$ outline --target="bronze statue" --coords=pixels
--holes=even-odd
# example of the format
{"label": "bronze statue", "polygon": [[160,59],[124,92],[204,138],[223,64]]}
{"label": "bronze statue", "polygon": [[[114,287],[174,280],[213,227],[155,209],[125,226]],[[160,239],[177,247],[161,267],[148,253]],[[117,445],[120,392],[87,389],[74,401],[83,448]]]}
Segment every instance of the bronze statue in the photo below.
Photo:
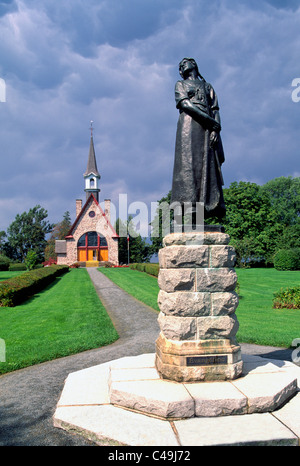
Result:
{"label": "bronze statue", "polygon": [[176,105],[180,113],[177,128],[173,177],[171,202],[179,202],[182,207],[186,203],[192,203],[194,212],[199,202],[204,206],[204,218],[216,217],[220,220],[225,214],[225,206],[222,189],[223,180],[221,170],[221,166],[224,161],[224,153],[220,133],[221,127],[219,113],[218,100],[213,88],[200,74],[195,60],[191,58],[184,58],[179,65],[179,73],[183,79],[177,82],[175,88],[175,95]]}

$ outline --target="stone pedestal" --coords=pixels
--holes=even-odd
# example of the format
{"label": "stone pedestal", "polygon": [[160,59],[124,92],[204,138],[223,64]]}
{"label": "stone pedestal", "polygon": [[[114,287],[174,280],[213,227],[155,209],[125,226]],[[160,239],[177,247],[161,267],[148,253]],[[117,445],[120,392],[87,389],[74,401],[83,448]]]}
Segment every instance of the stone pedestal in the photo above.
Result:
{"label": "stone pedestal", "polygon": [[235,313],[238,303],[238,297],[234,290],[237,282],[237,277],[234,269],[235,259],[235,252],[233,247],[228,245],[230,237],[226,234],[219,232],[189,232],[187,233],[171,233],[164,238],[164,246],[159,252],[160,270],[158,280],[160,289],[158,300],[160,311],[158,319],[161,331],[156,343],[156,367],[161,377],[179,382],[190,382],[234,379],[240,376],[242,372],[242,364],[240,348],[235,338],[238,328],[238,323]]}

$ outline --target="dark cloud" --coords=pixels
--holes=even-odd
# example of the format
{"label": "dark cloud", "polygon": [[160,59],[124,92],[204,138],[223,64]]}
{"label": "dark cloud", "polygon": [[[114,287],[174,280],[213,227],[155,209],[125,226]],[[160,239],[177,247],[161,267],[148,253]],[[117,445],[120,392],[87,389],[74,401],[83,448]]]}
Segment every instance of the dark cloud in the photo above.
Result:
{"label": "dark cloud", "polygon": [[1,0],[0,3],[0,17],[12,12],[16,11],[18,9],[17,4],[15,0]]}
{"label": "dark cloud", "polygon": [[17,214],[40,202],[48,211],[51,222],[59,221],[67,209],[74,218],[75,198],[84,197],[83,174],[86,167],[90,137],[89,122],[94,121],[94,140],[99,170],[101,174],[101,199],[109,197],[117,204],[119,194],[126,193],[129,201],[155,202],[167,193],[171,185],[176,127],[178,115],[174,99],[174,84],[179,79],[178,63],[185,56],[194,56],[202,73],[215,87],[220,103],[226,161],[224,168],[225,185],[241,180],[263,183],[277,176],[299,176],[298,150],[299,142],[298,126],[300,105],[292,101],[292,80],[299,76],[299,36],[300,10],[292,9],[282,2],[223,0],[206,1],[202,0],[90,0],[72,0],[39,2],[35,0],[18,1],[6,4],[8,10],[0,15],[1,53],[0,76],[6,80],[7,101],[0,104],[1,169],[0,198],[0,230],[5,229]]}

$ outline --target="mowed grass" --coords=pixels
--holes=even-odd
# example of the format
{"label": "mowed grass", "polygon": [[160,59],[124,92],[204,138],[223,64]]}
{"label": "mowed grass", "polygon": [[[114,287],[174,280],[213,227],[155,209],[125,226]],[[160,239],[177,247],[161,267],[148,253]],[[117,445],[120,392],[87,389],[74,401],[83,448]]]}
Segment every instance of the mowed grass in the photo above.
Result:
{"label": "mowed grass", "polygon": [[131,295],[145,304],[158,311],[159,311],[157,300],[159,289],[157,281],[157,278],[146,273],[128,268],[102,268],[104,267],[98,269],[121,288]]}
{"label": "mowed grass", "polygon": [[0,307],[0,338],[5,341],[5,362],[0,362],[0,374],[42,362],[77,353],[109,344],[118,339],[118,335],[108,315],[97,294],[88,274],[85,269],[71,269],[68,273],[59,278],[44,290],[21,305],[12,308]]}
{"label": "mowed grass", "polygon": [[283,347],[290,347],[294,339],[300,338],[300,310],[292,309],[272,309],[274,293],[281,289],[300,284],[300,271],[279,271],[275,269],[257,269],[236,269],[240,286],[240,299],[238,308],[236,312],[240,325],[237,337],[238,341],[242,342]]}
{"label": "mowed grass", "polygon": [[[273,293],[283,288],[300,284],[300,271],[286,271],[282,272],[275,269],[236,269],[240,288],[240,301],[236,314],[240,324],[236,339],[242,343],[249,343],[282,347],[290,347],[294,339],[300,338],[300,310],[272,309]],[[134,297],[155,309],[159,310],[157,303],[157,297],[159,289],[156,278],[129,268],[100,268],[101,272]]]}
{"label": "mowed grass", "polygon": [[0,271],[0,282],[4,280],[6,280],[13,277],[20,275],[24,273],[26,273],[26,271],[22,270],[24,271]]}

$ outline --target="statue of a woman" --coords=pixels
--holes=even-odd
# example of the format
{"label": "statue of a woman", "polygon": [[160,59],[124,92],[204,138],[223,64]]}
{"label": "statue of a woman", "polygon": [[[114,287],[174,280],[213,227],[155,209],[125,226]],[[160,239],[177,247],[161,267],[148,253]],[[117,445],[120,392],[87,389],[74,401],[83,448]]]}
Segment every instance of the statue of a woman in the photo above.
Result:
{"label": "statue of a woman", "polygon": [[175,88],[175,95],[176,105],[180,113],[177,128],[172,190],[171,202],[179,202],[182,206],[186,203],[192,203],[194,212],[199,203],[204,206],[204,218],[215,217],[222,218],[225,214],[225,207],[222,189],[222,182],[221,166],[224,161],[224,154],[220,134],[221,127],[219,113],[218,100],[213,88],[200,74],[195,60],[191,58],[184,58],[179,65],[179,73],[183,79],[177,82]]}

